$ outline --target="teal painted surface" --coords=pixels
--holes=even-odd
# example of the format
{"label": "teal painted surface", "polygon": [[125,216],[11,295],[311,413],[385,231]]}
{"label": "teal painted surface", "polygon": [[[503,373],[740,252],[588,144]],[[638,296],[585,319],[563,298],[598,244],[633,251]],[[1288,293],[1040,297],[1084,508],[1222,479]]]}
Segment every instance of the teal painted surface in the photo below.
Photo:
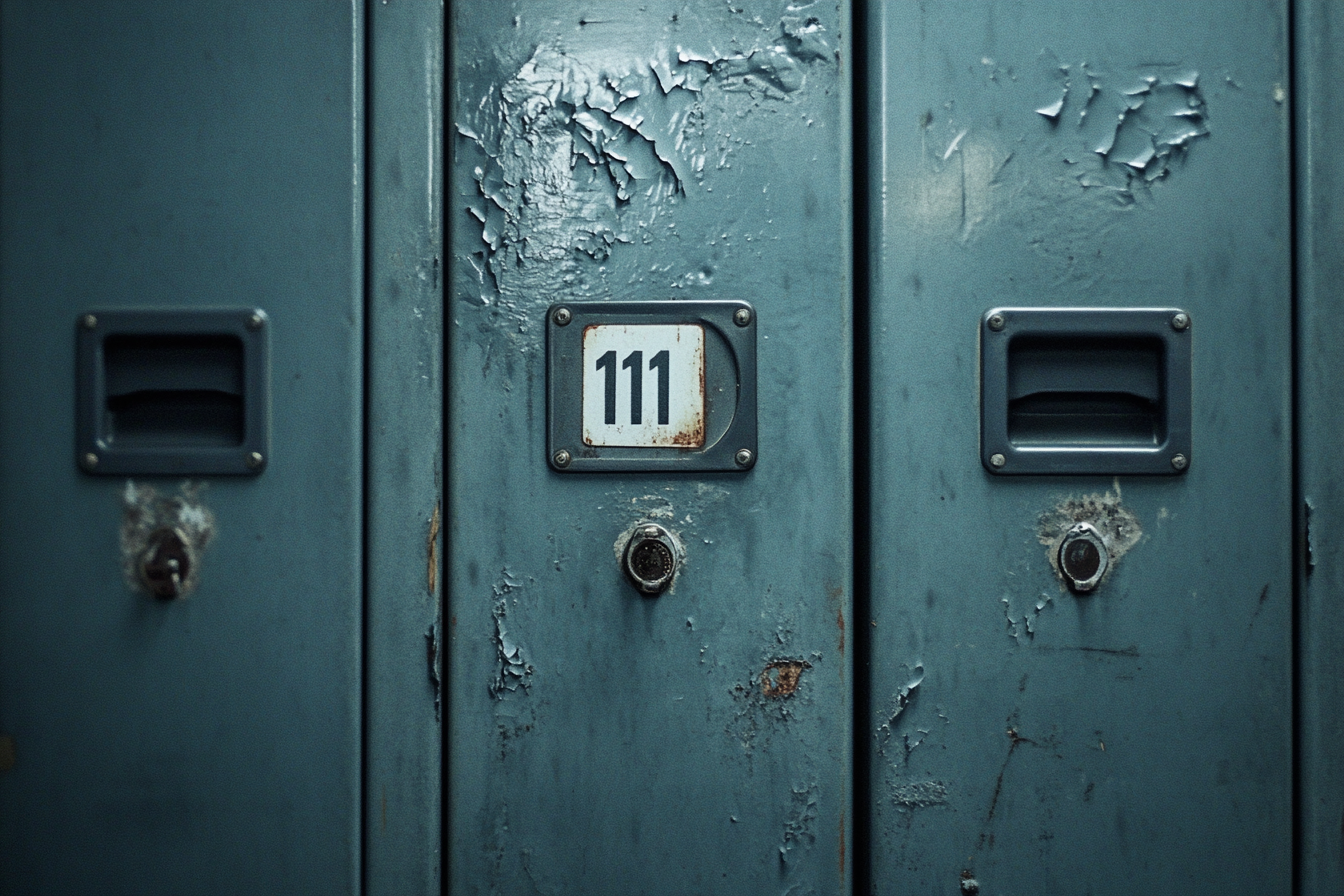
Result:
{"label": "teal painted surface", "polygon": [[366,563],[364,863],[365,891],[370,894],[434,893],[440,890],[443,791],[441,717],[442,574],[443,248],[443,8],[437,3],[373,3],[368,5],[368,270]]}
{"label": "teal painted surface", "polygon": [[1314,896],[1344,892],[1344,687],[1344,486],[1344,403],[1340,400],[1339,385],[1344,376],[1344,295],[1339,288],[1344,275],[1344,160],[1338,150],[1344,137],[1344,96],[1338,86],[1344,82],[1344,9],[1331,2],[1304,2],[1294,5],[1295,96],[1294,105],[1297,190],[1297,290],[1299,522],[1299,614],[1296,646],[1298,651],[1300,892]]}
{"label": "teal painted surface", "polygon": [[[842,893],[850,887],[850,584],[850,350],[848,267],[847,22],[833,4],[748,3],[742,12],[719,4],[520,4],[460,4],[453,9],[449,224],[453,248],[449,317],[449,882],[455,893]],[[747,475],[559,474],[546,464],[544,314],[553,301],[745,299],[758,311],[759,461]],[[682,540],[687,559],[670,593],[641,598],[618,570],[615,547],[622,532],[644,517],[663,523]],[[776,660],[806,664],[793,696],[766,697],[761,678]]]}
{"label": "teal painted surface", "polygon": [[[362,7],[321,3],[5,3],[0,10],[0,417],[0,732],[13,739],[15,765],[0,776],[0,891],[19,893],[351,893],[359,888],[362,281]],[[272,457],[260,477],[203,477],[197,499],[214,514],[216,534],[201,558],[199,588],[180,603],[162,604],[124,584],[119,539],[126,480],[83,475],[73,460],[75,319],[88,307],[261,307],[269,315],[272,367]],[[178,479],[135,480],[167,497],[179,491]]]}
{"label": "teal painted surface", "polygon": [[[869,9],[872,428],[872,694],[863,725],[870,744],[872,892],[959,893],[965,872],[984,894],[1288,892],[1292,858],[1291,277],[1287,17],[1284,3],[1220,5],[1215,22],[1204,7],[1175,4],[873,4]],[[990,477],[978,460],[977,322],[986,309],[999,306],[1180,306],[1193,315],[1193,450],[1189,471],[1181,477]],[[1063,590],[1040,539],[1058,533],[1060,504],[1096,496],[1092,513],[1125,524],[1118,541],[1137,539],[1096,592],[1080,599]]]}

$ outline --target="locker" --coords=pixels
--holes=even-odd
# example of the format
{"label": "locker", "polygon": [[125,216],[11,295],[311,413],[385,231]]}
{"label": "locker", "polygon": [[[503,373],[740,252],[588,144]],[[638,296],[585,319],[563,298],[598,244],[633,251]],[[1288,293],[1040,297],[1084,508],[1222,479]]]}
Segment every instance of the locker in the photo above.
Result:
{"label": "locker", "polygon": [[[852,880],[850,725],[852,674],[850,333],[846,11],[824,3],[794,12],[779,4],[595,6],[509,3],[453,7],[449,208],[454,267],[448,302],[448,553],[448,885],[454,892],[843,892]],[[657,334],[682,328],[702,334],[706,395],[724,375],[738,400],[722,437],[709,408],[698,447],[640,447],[615,424],[631,411],[628,363],[643,343],[604,342],[590,358],[579,336],[626,329]],[[653,525],[663,530],[680,566],[660,595],[638,591],[617,563],[629,540]],[[654,411],[656,372],[642,371],[641,427]],[[604,423],[602,362],[611,364],[611,426]],[[714,345],[734,357],[737,374],[714,373]],[[755,386],[741,375],[754,349]],[[755,445],[737,427],[756,422]],[[579,402],[591,379],[595,405]]]}
{"label": "locker", "polygon": [[843,2],[442,3],[431,0],[264,4],[2,0],[0,41],[0,892],[629,893],[1337,893],[1344,890],[1341,489],[1341,300],[1340,14],[1332,3],[1237,0],[1223,5]]}
{"label": "locker", "polygon": [[[1215,24],[1203,7],[1042,4],[869,7],[867,218],[870,519],[866,628],[872,674],[865,721],[872,892],[1288,892],[1292,885],[1292,516],[1292,239],[1287,5],[1250,3],[1221,9]],[[1108,565],[1088,590],[1070,588],[1063,543],[1079,523],[1101,533]]]}

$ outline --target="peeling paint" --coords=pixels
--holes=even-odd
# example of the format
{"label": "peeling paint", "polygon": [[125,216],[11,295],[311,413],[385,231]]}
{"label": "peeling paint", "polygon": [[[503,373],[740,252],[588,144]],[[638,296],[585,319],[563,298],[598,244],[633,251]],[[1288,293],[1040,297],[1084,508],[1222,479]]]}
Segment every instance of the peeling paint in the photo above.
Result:
{"label": "peeling paint", "polygon": [[1066,137],[1075,144],[1062,158],[1076,172],[1072,175],[1083,188],[1104,192],[1123,205],[1133,204],[1137,192],[1168,176],[1196,140],[1209,136],[1207,106],[1199,85],[1199,72],[1180,65],[1148,65],[1126,72],[1109,72],[1086,64],[1063,64],[1047,49],[1038,59],[1043,79],[1051,83],[1047,100],[1034,109],[1061,138]]}
{"label": "peeling paint", "polygon": [[[540,330],[529,322],[536,305],[555,296],[557,285],[574,295],[591,294],[596,281],[602,297],[611,293],[602,278],[605,263],[621,246],[664,239],[676,222],[664,222],[665,214],[697,186],[710,193],[705,172],[731,167],[730,155],[747,143],[733,123],[770,102],[789,103],[806,90],[813,69],[839,66],[827,29],[813,16],[786,15],[774,26],[735,35],[727,53],[715,46],[721,34],[683,35],[684,44],[663,41],[642,52],[619,53],[611,44],[553,37],[523,47],[514,64],[500,60],[501,70],[472,96],[460,97],[456,135],[475,150],[474,191],[459,198],[480,229],[480,247],[465,254],[462,270],[475,284],[458,292],[461,300],[484,311],[478,329],[486,341],[508,332],[517,351],[540,350]],[[712,281],[712,265],[693,271],[667,271],[667,286],[674,288]]]}
{"label": "peeling paint", "polygon": [[492,612],[495,624],[495,634],[497,665],[494,678],[490,686],[490,692],[495,699],[502,699],[512,693],[530,690],[530,678],[535,668],[527,661],[525,652],[509,632],[505,622],[507,614],[506,596],[523,586],[505,567],[499,582],[494,587],[495,597]]}
{"label": "peeling paint", "polygon": [[[918,663],[913,667],[906,666],[912,672],[906,683],[893,695],[891,707],[886,714],[886,718],[876,729],[874,733],[878,741],[878,750],[885,756],[888,743],[897,734],[898,722],[914,700],[925,674],[924,666]],[[910,753],[923,742],[924,737],[930,732],[926,729],[916,729],[912,732],[908,731],[901,733],[903,749],[903,759],[908,760]]]}
{"label": "peeling paint", "polygon": [[155,488],[128,480],[122,495],[123,515],[120,531],[120,545],[124,580],[132,590],[150,593],[141,576],[141,564],[155,532],[165,528],[180,533],[190,561],[181,586],[182,596],[190,594],[200,582],[201,555],[217,533],[214,514],[200,502],[199,495],[202,485],[188,481],[182,483],[176,496],[162,498]]}
{"label": "peeling paint", "polygon": [[796,849],[810,847],[815,841],[815,834],[812,828],[817,815],[817,784],[813,783],[804,787],[791,787],[792,799],[792,815],[785,824],[779,848],[780,863],[786,866],[790,860],[790,854]]}
{"label": "peeling paint", "polygon": [[1142,540],[1143,534],[1140,522],[1134,513],[1122,505],[1118,483],[1113,492],[1068,497],[1049,510],[1041,514],[1038,521],[1037,534],[1039,542],[1047,548],[1047,558],[1063,588],[1064,578],[1058,563],[1058,551],[1064,536],[1070,527],[1079,522],[1088,522],[1100,532],[1107,547],[1109,565],[1101,584],[1105,583],[1112,575],[1120,559]]}

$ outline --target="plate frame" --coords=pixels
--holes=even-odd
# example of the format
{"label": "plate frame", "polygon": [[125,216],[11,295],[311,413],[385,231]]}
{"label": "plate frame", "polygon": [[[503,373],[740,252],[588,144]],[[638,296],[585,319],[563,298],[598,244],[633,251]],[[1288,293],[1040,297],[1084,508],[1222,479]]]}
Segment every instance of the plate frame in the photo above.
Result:
{"label": "plate frame", "polygon": [[[743,301],[680,301],[562,302],[548,307],[546,319],[547,395],[547,462],[555,472],[745,472],[755,465],[757,458],[756,354],[757,314],[751,304]],[[582,335],[588,325],[648,325],[652,324],[700,325],[705,328],[706,444],[698,448],[670,447],[591,446],[582,443]],[[711,345],[717,341],[727,348],[727,363]],[[729,407],[717,396],[730,392],[736,398]],[[735,322],[743,310],[747,319],[744,326]],[[749,452],[745,463],[741,462],[743,452]],[[722,428],[722,436],[712,438]]]}

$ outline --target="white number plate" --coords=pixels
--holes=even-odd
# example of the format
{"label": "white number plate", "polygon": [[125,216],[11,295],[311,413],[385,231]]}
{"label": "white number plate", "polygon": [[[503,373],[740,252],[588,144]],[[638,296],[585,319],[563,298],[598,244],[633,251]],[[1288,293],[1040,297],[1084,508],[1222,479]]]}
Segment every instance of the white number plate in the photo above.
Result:
{"label": "white number plate", "polygon": [[582,359],[583,363],[582,440],[588,446],[667,447],[700,448],[705,443],[705,333],[702,325],[641,324],[637,325],[589,325],[583,331]]}

